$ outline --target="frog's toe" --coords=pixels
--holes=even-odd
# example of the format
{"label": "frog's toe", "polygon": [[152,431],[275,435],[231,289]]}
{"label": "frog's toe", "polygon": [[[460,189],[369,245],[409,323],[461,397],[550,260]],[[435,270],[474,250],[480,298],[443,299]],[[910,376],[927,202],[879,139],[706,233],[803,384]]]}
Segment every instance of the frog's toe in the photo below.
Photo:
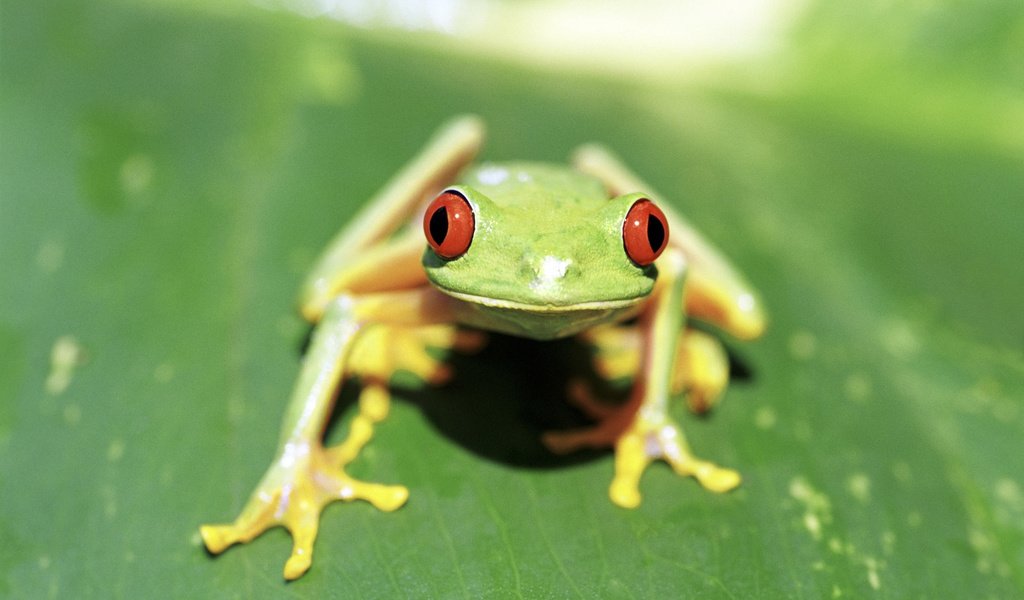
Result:
{"label": "frog's toe", "polygon": [[422,380],[432,385],[439,385],[445,383],[451,378],[453,371],[446,363],[429,350],[448,352],[453,350],[463,353],[472,353],[481,349],[486,344],[487,338],[485,332],[446,325],[437,325],[421,328],[407,329],[400,335],[395,335],[390,346],[391,361],[395,369],[403,369],[409,371]]}
{"label": "frog's toe", "polygon": [[453,349],[463,352],[471,353],[479,350],[486,344],[487,338],[486,333],[480,330],[463,328],[449,325],[434,325],[418,329],[418,336],[425,345],[436,348],[448,350]]}
{"label": "frog's toe", "polygon": [[697,461],[698,465],[693,471],[693,475],[701,484],[705,488],[711,491],[721,493],[727,492],[737,487],[741,482],[741,477],[739,473],[733,469],[723,468],[705,461]]}
{"label": "frog's toe", "polygon": [[219,554],[235,543],[241,541],[241,537],[237,533],[233,525],[202,525],[200,528],[200,534],[204,544],[208,551],[213,554]]}
{"label": "frog's toe", "polygon": [[734,470],[721,467],[711,462],[697,458],[685,447],[677,446],[665,452],[663,456],[677,474],[684,476],[692,476],[706,489],[713,492],[722,493],[732,490],[741,483],[741,476]]}
{"label": "frog's toe", "polygon": [[641,503],[642,499],[637,482],[625,481],[617,477],[613,481],[609,488],[609,498],[618,506],[629,509],[638,507]]}
{"label": "frog's toe", "polygon": [[704,488],[714,492],[726,492],[738,486],[742,482],[738,472],[695,457],[689,449],[680,427],[668,419],[654,423],[638,419],[620,439],[616,445],[616,473],[609,492],[614,503],[631,509],[641,503],[638,485],[641,475],[651,462],[658,459],[666,461],[677,474],[684,476],[693,476]]}
{"label": "frog's toe", "polygon": [[386,485],[362,483],[362,488],[359,493],[359,497],[369,502],[376,508],[384,512],[391,512],[398,509],[406,503],[409,497],[409,491],[405,486],[397,485]]}
{"label": "frog's toe", "polygon": [[452,371],[444,362],[434,357],[428,352],[427,347],[414,340],[406,340],[392,347],[390,352],[392,356],[391,362],[394,370],[404,370],[410,372],[419,379],[433,385],[440,385],[451,379]]}
{"label": "frog's toe", "polygon": [[284,566],[283,575],[286,580],[294,580],[303,575],[310,567],[312,562],[313,548],[318,529],[319,515],[306,513],[301,520],[292,523],[289,528],[293,538],[293,546],[291,554]]}
{"label": "frog's toe", "polygon": [[246,506],[233,523],[227,524],[208,524],[200,526],[200,534],[206,548],[213,554],[219,554],[236,543],[245,543],[252,540],[274,524],[273,514],[274,508],[278,501],[280,494],[266,494],[258,497],[254,494]]}
{"label": "frog's toe", "polygon": [[451,372],[441,359],[432,354],[431,348],[444,352],[461,344],[472,345],[463,340],[454,326],[408,327],[394,327],[377,324],[366,328],[354,343],[350,353],[347,374],[365,381],[387,382],[396,371],[406,371],[431,384],[439,384],[450,378]]}
{"label": "frog's toe", "polygon": [[609,489],[609,497],[615,504],[624,508],[635,508],[640,505],[642,498],[639,489],[639,481],[644,470],[652,459],[643,448],[644,443],[641,436],[634,432],[627,432],[618,441],[616,445],[615,468],[615,475]]}
{"label": "frog's toe", "polygon": [[613,326],[596,327],[581,334],[580,339],[594,349],[593,365],[597,374],[605,380],[612,381],[623,378],[630,378],[634,377],[639,366],[642,346],[639,335],[635,327]]}
{"label": "frog's toe", "polygon": [[204,543],[211,553],[218,554],[233,544],[247,542],[274,526],[284,526],[293,538],[293,549],[284,569],[284,577],[289,580],[297,578],[306,572],[310,566],[321,512],[326,505],[335,501],[365,500],[382,511],[393,511],[405,503],[410,493],[404,486],[369,483],[353,479],[332,462],[322,447],[317,446],[280,457],[270,468],[234,523],[223,525],[203,525],[199,530]]}

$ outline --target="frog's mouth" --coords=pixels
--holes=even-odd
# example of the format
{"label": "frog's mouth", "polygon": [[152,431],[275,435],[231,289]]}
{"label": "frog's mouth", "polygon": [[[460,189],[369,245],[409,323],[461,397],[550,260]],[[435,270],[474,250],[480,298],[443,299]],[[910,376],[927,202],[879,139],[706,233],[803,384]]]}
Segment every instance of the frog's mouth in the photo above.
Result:
{"label": "frog's mouth", "polygon": [[548,303],[532,303],[480,296],[437,288],[442,292],[459,301],[465,302],[471,309],[463,314],[462,324],[524,337],[541,340],[554,339],[576,334],[597,325],[620,321],[636,314],[642,306],[644,298],[602,300],[561,305]]}
{"label": "frog's mouth", "polygon": [[529,303],[497,298],[486,297],[449,290],[436,286],[440,291],[454,298],[474,304],[493,308],[553,315],[580,312],[605,311],[615,311],[637,305],[648,298],[647,297],[580,302],[562,305],[547,303]]}

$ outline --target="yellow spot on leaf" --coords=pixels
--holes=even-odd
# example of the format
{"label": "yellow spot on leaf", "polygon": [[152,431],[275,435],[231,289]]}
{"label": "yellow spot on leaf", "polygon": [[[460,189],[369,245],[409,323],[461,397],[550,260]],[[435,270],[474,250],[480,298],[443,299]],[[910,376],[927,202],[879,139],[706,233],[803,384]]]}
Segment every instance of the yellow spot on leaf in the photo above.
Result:
{"label": "yellow spot on leaf", "polygon": [[153,161],[149,156],[141,154],[136,154],[128,158],[122,163],[119,174],[119,179],[122,190],[126,196],[133,196],[142,192],[148,189],[152,183],[154,171]]}
{"label": "yellow spot on leaf", "polygon": [[63,409],[62,416],[65,423],[71,426],[77,425],[81,419],[81,410],[79,406],[74,404],[69,404]]}
{"label": "yellow spot on leaf", "polygon": [[844,393],[849,400],[856,402],[862,402],[868,399],[872,390],[872,383],[869,377],[862,373],[855,373],[848,376],[844,383]]}
{"label": "yellow spot on leaf", "polygon": [[881,333],[881,342],[883,347],[893,356],[900,359],[907,359],[916,354],[920,347],[920,342],[908,323],[901,321],[897,321],[889,323]]}
{"label": "yellow spot on leaf", "polygon": [[64,255],[64,246],[56,241],[51,240],[45,242],[39,249],[36,258],[36,264],[44,273],[52,273],[58,270],[63,263]]}
{"label": "yellow spot on leaf", "polygon": [[865,564],[867,568],[867,576],[869,584],[873,590],[879,590],[881,586],[881,583],[878,571],[879,566],[877,560],[872,557],[867,557],[865,560]]}
{"label": "yellow spot on leaf", "polygon": [[755,426],[762,430],[768,430],[774,427],[777,422],[777,416],[774,410],[769,407],[760,407],[755,414]]}
{"label": "yellow spot on leaf", "polygon": [[910,481],[912,477],[912,471],[910,465],[903,461],[899,461],[893,464],[892,469],[893,475],[902,483],[906,483]]}
{"label": "yellow spot on leaf", "polygon": [[798,331],[790,336],[788,344],[789,351],[792,357],[799,360],[807,360],[811,358],[815,355],[817,347],[817,341],[814,335],[807,331]]}
{"label": "yellow spot on leaf", "polygon": [[84,353],[78,341],[72,335],[65,335],[56,340],[51,350],[50,361],[50,369],[45,384],[46,391],[52,395],[57,395],[65,391],[70,384],[75,368],[84,362]]}
{"label": "yellow spot on leaf", "polygon": [[109,444],[106,455],[109,462],[117,462],[123,457],[124,449],[124,443],[119,439],[115,439]]}
{"label": "yellow spot on leaf", "polygon": [[804,526],[815,540],[821,540],[823,525],[830,524],[832,520],[831,511],[831,504],[827,497],[813,488],[802,476],[792,479],[789,486],[789,492],[792,497],[801,503],[804,509],[802,520]]}
{"label": "yellow spot on leaf", "polygon": [[172,380],[175,374],[175,368],[172,364],[165,362],[158,365],[154,370],[153,376],[156,381],[160,383],[166,383]]}
{"label": "yellow spot on leaf", "polygon": [[866,503],[870,501],[871,489],[871,483],[869,478],[863,473],[855,473],[848,478],[846,482],[847,489],[853,497],[862,503]]}

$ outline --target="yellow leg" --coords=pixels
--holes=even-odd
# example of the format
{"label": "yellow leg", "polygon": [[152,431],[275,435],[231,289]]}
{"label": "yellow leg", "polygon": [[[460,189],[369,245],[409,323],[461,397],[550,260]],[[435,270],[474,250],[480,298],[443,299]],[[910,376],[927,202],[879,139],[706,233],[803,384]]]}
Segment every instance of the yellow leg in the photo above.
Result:
{"label": "yellow leg", "polygon": [[[728,357],[720,341],[711,335],[699,330],[688,328],[679,333],[672,372],[671,391],[673,395],[685,393],[688,406],[693,413],[702,414],[717,405],[728,383],[729,373]],[[635,379],[641,366],[642,334],[637,327],[616,325],[597,328],[580,336],[595,348],[594,366],[599,375],[608,380],[626,378]],[[572,389],[574,403],[589,413],[600,409],[600,402],[576,401],[586,394]]]}
{"label": "yellow leg", "polygon": [[[321,437],[332,408],[336,391],[346,373],[353,347],[368,324],[384,321],[400,327],[450,321],[449,300],[429,287],[405,292],[358,297],[342,296],[332,302],[316,330],[287,410],[277,455],[237,518],[230,524],[204,525],[199,530],[210,553],[220,553],[233,544],[247,542],[273,526],[285,526],[293,537],[293,549],[284,569],[284,577],[290,580],[301,576],[310,566],[321,511],[328,503],[338,500],[366,500],[382,511],[398,509],[408,499],[408,490],[404,486],[367,483],[351,478],[344,470],[373,435],[373,424],[387,416],[389,400],[384,378],[368,380],[360,399],[360,409],[352,424],[348,438],[337,447],[329,450],[323,447]],[[382,373],[399,365],[407,366],[414,360],[374,366]]]}
{"label": "yellow leg", "polygon": [[629,402],[610,413],[594,427],[583,430],[547,433],[543,440],[554,452],[565,452],[582,447],[598,447],[615,444],[615,475],[609,489],[609,497],[618,505],[630,508],[640,505],[639,479],[646,468],[655,458],[665,460],[680,475],[693,476],[707,489],[717,492],[729,491],[741,482],[738,473],[698,458],[692,453],[681,429],[668,415],[667,402],[671,394],[672,368],[676,362],[676,349],[682,318],[682,302],[686,263],[679,251],[668,251],[659,262],[659,287],[655,290],[653,307],[643,315],[638,326],[644,342],[637,379]]}

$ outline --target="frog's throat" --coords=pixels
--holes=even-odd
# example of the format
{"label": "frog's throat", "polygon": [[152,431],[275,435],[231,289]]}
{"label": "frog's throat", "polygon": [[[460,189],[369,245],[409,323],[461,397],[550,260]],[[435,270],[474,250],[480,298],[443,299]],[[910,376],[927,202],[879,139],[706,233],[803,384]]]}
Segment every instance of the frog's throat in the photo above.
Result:
{"label": "frog's throat", "polygon": [[443,293],[459,300],[492,308],[506,309],[512,311],[522,311],[536,313],[559,314],[589,311],[605,311],[622,309],[637,305],[644,301],[646,297],[580,302],[564,305],[544,303],[527,303],[504,299],[485,297],[446,289],[435,284],[436,288]]}

